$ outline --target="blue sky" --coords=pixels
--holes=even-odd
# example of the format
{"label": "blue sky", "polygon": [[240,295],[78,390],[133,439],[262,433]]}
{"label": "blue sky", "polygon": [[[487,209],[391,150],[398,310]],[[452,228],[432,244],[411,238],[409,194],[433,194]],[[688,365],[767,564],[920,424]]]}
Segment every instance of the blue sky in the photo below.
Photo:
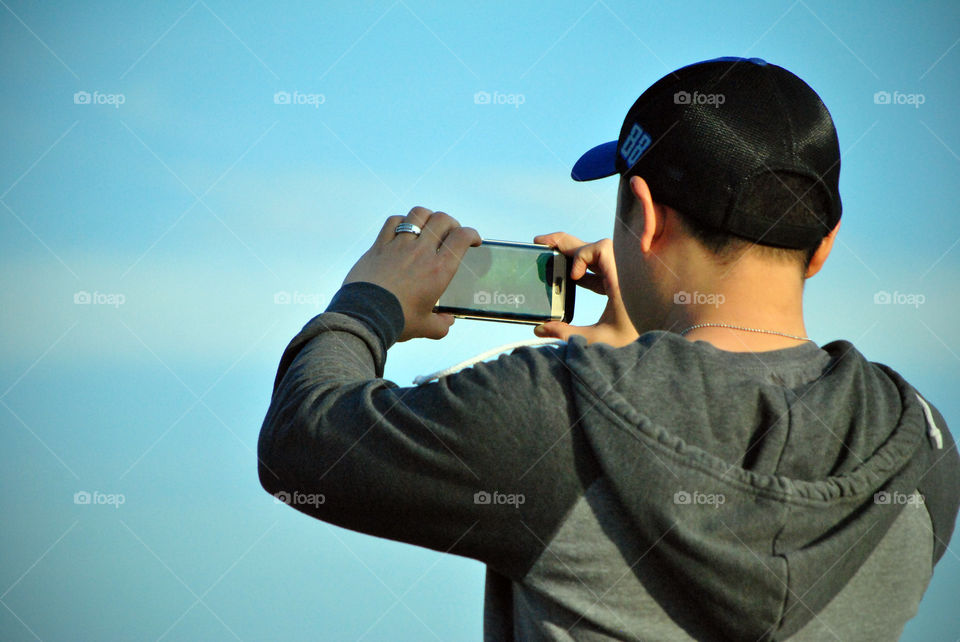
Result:
{"label": "blue sky", "polygon": [[[960,260],[960,122],[960,6],[948,1],[906,5],[890,2],[571,2],[429,3],[412,0],[354,3],[228,3],[212,0],[154,3],[39,4],[5,0],[0,5],[0,124],[5,148],[0,160],[0,423],[6,443],[0,458],[5,526],[0,534],[0,639],[480,639],[483,571],[481,564],[339,530],[276,504],[258,485],[254,450],[280,353],[297,330],[324,307],[387,216],[420,205],[449,212],[487,237],[520,240],[561,229],[590,240],[612,235],[615,180],[575,185],[568,171],[583,150],[616,137],[625,112],[642,90],[676,66],[722,55],[758,56],[791,69],[816,89],[834,114],[842,149],[843,227],[828,265],[806,287],[807,330],[818,342],[851,339],[868,358],[894,366],[935,403],[954,427],[960,424],[960,343],[956,338]],[[385,375],[401,384],[501,343],[532,337],[529,328],[461,320],[443,342],[411,341],[391,349]],[[948,550],[904,640],[953,639],[959,634],[960,555]],[[575,322],[593,322],[603,301],[581,292]],[[99,493],[101,504],[75,504],[77,492]],[[877,305],[874,296],[885,291],[896,303]],[[478,105],[477,91],[501,98]]]}

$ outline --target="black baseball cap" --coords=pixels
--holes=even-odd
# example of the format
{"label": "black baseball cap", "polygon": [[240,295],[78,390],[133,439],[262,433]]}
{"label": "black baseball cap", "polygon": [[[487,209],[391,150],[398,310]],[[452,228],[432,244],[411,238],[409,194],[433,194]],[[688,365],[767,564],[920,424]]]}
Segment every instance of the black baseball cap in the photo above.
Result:
{"label": "black baseball cap", "polygon": [[[791,248],[808,248],[817,245],[841,219],[841,201],[839,193],[840,152],[836,130],[831,116],[817,93],[792,72],[758,58],[724,57],[688,65],[661,78],[638,98],[626,115],[618,139],[590,149],[575,163],[571,175],[577,181],[593,180],[617,174],[642,176],[648,183],[654,200],[677,210],[707,227],[727,232],[764,245]],[[797,223],[795,216],[786,221],[783,210],[757,213],[756,195],[774,190],[785,190],[783,176],[793,175],[790,203],[794,203],[809,189],[827,206],[811,223]]]}

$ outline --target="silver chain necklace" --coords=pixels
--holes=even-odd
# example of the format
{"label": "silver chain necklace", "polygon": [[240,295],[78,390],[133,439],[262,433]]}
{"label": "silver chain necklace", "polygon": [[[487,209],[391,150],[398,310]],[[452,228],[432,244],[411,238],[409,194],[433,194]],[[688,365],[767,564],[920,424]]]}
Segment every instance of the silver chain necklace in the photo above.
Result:
{"label": "silver chain necklace", "polygon": [[782,332],[771,330],[752,328],[723,323],[701,323],[690,326],[679,333],[682,336],[693,330],[704,327],[719,327],[746,331],[758,333],[763,333],[781,336],[797,340],[806,341],[813,341],[808,337],[803,337]]}

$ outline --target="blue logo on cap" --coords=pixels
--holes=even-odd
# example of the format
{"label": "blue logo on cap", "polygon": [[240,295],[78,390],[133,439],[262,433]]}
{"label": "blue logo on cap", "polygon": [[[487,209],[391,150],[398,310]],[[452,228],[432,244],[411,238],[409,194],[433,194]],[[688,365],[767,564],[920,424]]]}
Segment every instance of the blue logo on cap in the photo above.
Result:
{"label": "blue logo on cap", "polygon": [[650,135],[643,130],[644,129],[634,122],[629,134],[620,147],[620,155],[626,162],[628,167],[632,167],[640,157],[650,146],[652,139]]}

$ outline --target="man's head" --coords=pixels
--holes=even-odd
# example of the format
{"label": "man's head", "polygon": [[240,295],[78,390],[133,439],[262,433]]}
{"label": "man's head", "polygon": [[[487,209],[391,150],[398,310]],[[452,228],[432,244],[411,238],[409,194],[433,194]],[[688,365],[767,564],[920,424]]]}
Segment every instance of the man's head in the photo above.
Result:
{"label": "man's head", "polygon": [[830,115],[817,94],[793,73],[758,59],[722,58],[686,66],[660,79],[640,96],[626,115],[618,140],[590,149],[576,164],[571,175],[576,180],[590,180],[618,173],[621,178],[614,242],[620,280],[630,315],[663,313],[670,293],[705,281],[702,277],[711,271],[715,277],[743,275],[749,269],[795,273],[800,292],[803,279],[817,271],[825,258],[840,220],[841,204],[838,188],[840,161],[837,135]]}

